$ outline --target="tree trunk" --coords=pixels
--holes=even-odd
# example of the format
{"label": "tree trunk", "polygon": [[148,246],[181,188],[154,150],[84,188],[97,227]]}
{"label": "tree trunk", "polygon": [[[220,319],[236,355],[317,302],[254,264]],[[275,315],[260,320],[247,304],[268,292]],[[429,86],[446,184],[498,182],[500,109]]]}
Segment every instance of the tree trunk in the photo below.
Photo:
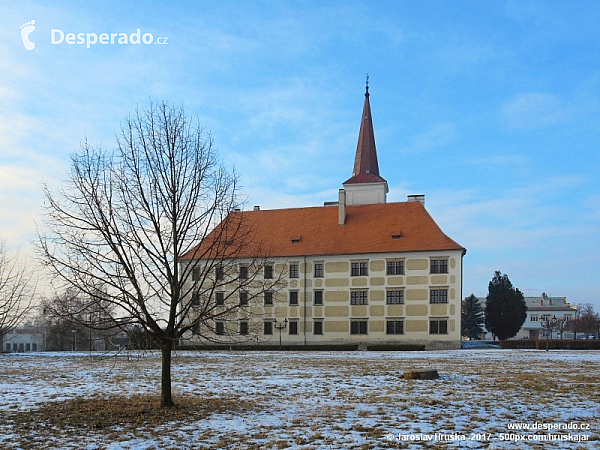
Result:
{"label": "tree trunk", "polygon": [[161,407],[173,407],[174,405],[172,398],[171,385],[171,362],[173,342],[169,340],[161,345],[162,361],[161,388]]}

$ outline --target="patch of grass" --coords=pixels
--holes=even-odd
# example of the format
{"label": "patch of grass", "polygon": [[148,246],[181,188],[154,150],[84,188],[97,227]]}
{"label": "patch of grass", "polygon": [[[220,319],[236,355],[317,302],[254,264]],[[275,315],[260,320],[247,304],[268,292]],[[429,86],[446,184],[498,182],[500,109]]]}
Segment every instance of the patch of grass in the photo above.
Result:
{"label": "patch of grass", "polygon": [[77,398],[72,400],[44,403],[40,408],[27,411],[21,411],[11,415],[12,420],[20,429],[37,429],[48,426],[53,428],[78,430],[85,429],[98,430],[118,426],[131,429],[136,429],[140,427],[154,427],[163,425],[167,423],[202,419],[214,413],[237,412],[253,408],[252,403],[235,398],[205,398],[188,396],[176,398],[176,405],[171,408],[161,408],[158,396],[142,395],[136,395],[131,397],[85,398]]}

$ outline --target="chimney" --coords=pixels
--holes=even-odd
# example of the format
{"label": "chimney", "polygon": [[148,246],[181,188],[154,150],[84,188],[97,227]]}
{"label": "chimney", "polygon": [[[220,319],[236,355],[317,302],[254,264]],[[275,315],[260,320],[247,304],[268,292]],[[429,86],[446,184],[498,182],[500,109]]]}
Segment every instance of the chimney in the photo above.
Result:
{"label": "chimney", "polygon": [[425,206],[425,195],[408,195],[408,202],[418,202]]}
{"label": "chimney", "polygon": [[346,193],[344,189],[339,189],[339,200],[338,204],[339,208],[338,225],[344,225],[346,216]]}
{"label": "chimney", "polygon": [[255,206],[254,206],[253,210],[256,211],[260,211],[260,207],[261,206],[257,205]]}

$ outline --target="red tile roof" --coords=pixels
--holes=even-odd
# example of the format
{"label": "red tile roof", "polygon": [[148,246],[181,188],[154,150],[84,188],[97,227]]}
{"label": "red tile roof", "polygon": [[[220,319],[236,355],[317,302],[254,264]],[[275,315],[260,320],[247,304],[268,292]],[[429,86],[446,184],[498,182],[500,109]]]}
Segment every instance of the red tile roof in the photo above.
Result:
{"label": "red tile roof", "polygon": [[[188,253],[186,259],[202,256],[215,236],[225,227],[234,228],[242,221],[242,227],[252,231],[256,243],[260,242],[263,254],[265,250],[271,257],[297,257],[307,255],[324,255],[427,251],[444,250],[467,250],[443,233],[421,203],[417,201],[353,206],[347,206],[345,225],[338,225],[338,207],[332,206],[235,212],[230,215],[228,226],[224,222],[213,231],[204,242]],[[235,257],[250,257],[258,251],[255,245],[251,245],[237,250]]]}

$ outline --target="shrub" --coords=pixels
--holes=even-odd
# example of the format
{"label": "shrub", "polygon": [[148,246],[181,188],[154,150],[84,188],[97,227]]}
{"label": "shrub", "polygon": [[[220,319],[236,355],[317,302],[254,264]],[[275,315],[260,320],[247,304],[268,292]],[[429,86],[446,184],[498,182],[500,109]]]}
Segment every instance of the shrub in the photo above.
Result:
{"label": "shrub", "polygon": [[376,344],[374,345],[367,345],[367,350],[370,351],[425,351],[425,344]]}
{"label": "shrub", "polygon": [[536,349],[536,341],[527,339],[525,340],[504,340],[500,341],[500,347],[504,349]]}
{"label": "shrub", "polygon": [[[278,351],[280,346],[271,344],[265,345],[259,345],[255,344],[249,345],[237,344],[239,345],[215,344],[211,344],[207,345],[183,345],[176,347],[176,350],[222,350],[243,351]],[[281,348],[282,351],[355,351],[358,349],[358,345],[354,344],[327,344],[323,345],[282,345]]]}
{"label": "shrub", "polygon": [[580,339],[576,340],[547,340],[542,339],[538,340],[508,340],[500,341],[501,348],[506,349],[534,349],[545,350],[546,348],[551,349],[591,350],[600,350],[600,340],[595,339],[589,340],[584,340]]}

